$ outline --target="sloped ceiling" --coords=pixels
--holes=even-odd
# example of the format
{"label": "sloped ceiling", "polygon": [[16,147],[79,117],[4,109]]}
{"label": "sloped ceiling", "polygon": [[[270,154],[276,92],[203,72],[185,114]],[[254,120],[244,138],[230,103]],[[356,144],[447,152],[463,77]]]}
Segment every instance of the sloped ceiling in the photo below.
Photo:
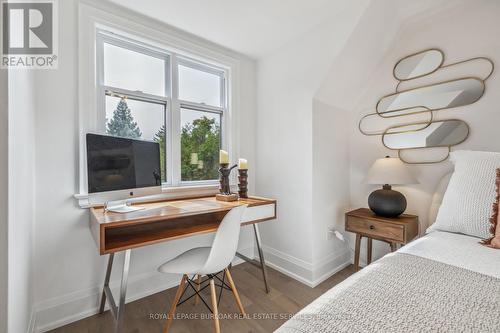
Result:
{"label": "sloped ceiling", "polygon": [[311,29],[318,24],[328,19],[333,19],[351,2],[343,0],[202,0],[111,0],[112,2],[153,18],[226,47],[255,58],[262,57]]}

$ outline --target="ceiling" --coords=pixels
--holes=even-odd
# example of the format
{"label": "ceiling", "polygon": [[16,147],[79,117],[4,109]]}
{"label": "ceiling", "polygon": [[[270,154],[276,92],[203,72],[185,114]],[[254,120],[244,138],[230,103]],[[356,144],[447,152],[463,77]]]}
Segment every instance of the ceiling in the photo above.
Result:
{"label": "ceiling", "polygon": [[211,41],[255,58],[259,58],[270,53],[290,41],[297,36],[305,33],[316,25],[335,15],[339,15],[343,8],[350,3],[345,0],[140,0],[110,0],[115,3]]}

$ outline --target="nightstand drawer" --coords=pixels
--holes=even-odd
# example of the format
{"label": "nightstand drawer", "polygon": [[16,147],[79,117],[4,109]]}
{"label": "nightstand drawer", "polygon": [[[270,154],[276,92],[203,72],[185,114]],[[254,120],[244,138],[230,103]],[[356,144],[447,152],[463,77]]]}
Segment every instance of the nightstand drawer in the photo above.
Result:
{"label": "nightstand drawer", "polygon": [[373,238],[380,238],[389,239],[400,242],[405,242],[404,231],[404,227],[399,225],[395,225],[388,223],[381,222],[373,220],[365,219],[358,218],[353,216],[348,216],[346,223],[346,230],[351,232],[363,234],[367,236],[373,236]]}

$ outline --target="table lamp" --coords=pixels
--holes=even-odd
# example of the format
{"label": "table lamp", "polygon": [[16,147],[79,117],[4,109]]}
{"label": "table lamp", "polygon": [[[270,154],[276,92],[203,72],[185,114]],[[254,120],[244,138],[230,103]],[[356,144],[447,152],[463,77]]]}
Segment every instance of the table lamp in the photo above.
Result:
{"label": "table lamp", "polygon": [[396,217],[400,215],[406,210],[407,202],[403,194],[397,191],[391,189],[391,185],[419,184],[417,180],[410,171],[408,167],[398,158],[393,158],[386,156],[385,158],[377,159],[368,172],[365,182],[371,184],[383,185],[383,188],[376,190],[369,195],[368,202],[369,208],[377,215],[385,217]]}

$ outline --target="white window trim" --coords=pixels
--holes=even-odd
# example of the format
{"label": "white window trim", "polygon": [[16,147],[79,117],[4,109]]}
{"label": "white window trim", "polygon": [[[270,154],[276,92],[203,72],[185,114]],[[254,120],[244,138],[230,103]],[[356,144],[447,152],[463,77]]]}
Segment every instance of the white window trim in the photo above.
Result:
{"label": "white window trim", "polygon": [[[223,96],[226,102],[226,111],[220,124],[226,128],[222,145],[229,153],[235,163],[238,155],[239,147],[238,133],[239,85],[239,70],[240,62],[238,54],[161,23],[153,21],[112,4],[105,4],[91,0],[87,0],[79,3],[79,138],[79,193],[74,195],[82,208],[101,204],[109,200],[121,199],[127,196],[129,191],[117,191],[102,193],[88,194],[85,146],[85,133],[96,132],[102,124],[99,118],[99,108],[103,105],[97,98],[104,95],[96,83],[96,77],[98,62],[96,58],[97,33],[100,29],[113,32],[121,36],[139,40],[156,47],[160,50],[170,50],[182,56],[182,62],[192,60],[206,64],[213,67],[222,67],[225,72],[225,90],[228,96]],[[208,182],[184,182],[177,184],[171,183],[169,187],[163,187],[161,197],[167,198],[209,194],[216,193],[218,186],[216,181]],[[172,98],[167,100],[172,108],[179,107],[181,103],[186,105],[197,106],[188,102],[176,100],[173,96],[178,96],[177,92],[172,91]],[[171,57],[169,62],[172,78],[177,79],[176,67],[174,63],[178,57]],[[172,144],[172,159],[168,162],[180,164],[180,153],[176,153]],[[140,191],[135,191],[137,195],[144,195],[155,194],[154,190],[144,189]],[[166,120],[180,124],[180,120],[170,112],[172,119]],[[236,178],[233,174],[232,186],[236,185]],[[171,165],[167,165],[170,171],[174,170]],[[180,126],[171,126],[177,128],[180,132]],[[151,198],[158,199],[158,194]],[[203,108],[211,107],[203,104]],[[179,160],[174,161],[176,155]]]}

